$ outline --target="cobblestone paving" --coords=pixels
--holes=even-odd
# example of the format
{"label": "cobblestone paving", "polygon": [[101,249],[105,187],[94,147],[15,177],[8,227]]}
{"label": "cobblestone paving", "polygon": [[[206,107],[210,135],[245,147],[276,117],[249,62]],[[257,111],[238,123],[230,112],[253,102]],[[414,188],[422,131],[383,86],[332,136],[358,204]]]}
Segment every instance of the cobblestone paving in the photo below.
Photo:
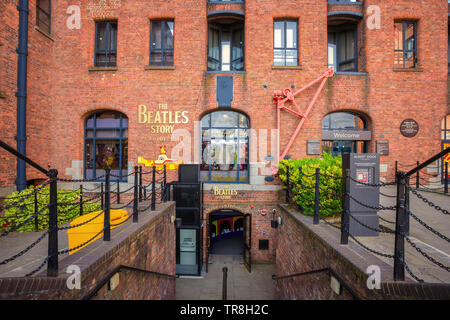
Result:
{"label": "cobblestone paving", "polygon": [[253,264],[251,273],[249,273],[242,263],[242,256],[236,255],[232,256],[224,255],[210,255],[209,272],[204,274],[203,278],[180,278],[176,280],[176,294],[177,300],[222,300],[222,283],[223,276],[222,267],[228,267],[227,296],[227,300],[271,300],[275,299],[275,284],[271,277],[275,272],[275,264]]}

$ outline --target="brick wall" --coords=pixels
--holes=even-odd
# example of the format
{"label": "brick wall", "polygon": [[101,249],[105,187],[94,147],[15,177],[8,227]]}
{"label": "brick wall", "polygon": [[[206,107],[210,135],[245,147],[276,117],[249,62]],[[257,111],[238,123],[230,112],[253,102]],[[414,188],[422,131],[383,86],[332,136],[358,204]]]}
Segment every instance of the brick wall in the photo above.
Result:
{"label": "brick wall", "polygon": [[[79,299],[88,295],[114,270],[120,266],[124,266],[166,274],[175,275],[175,226],[168,219],[175,214],[175,207],[173,202],[157,205],[157,211],[142,213],[139,217],[139,223],[135,224],[131,221],[111,231],[111,242],[105,242],[98,240],[86,247],[60,261],[58,278],[47,278],[45,271],[30,278],[0,278],[0,299]],[[119,279],[116,289],[109,291],[106,283],[92,299],[175,299],[175,279],[124,268],[119,271]],[[66,284],[68,275],[65,271],[69,265],[78,265],[81,270],[81,290],[68,290]]]}

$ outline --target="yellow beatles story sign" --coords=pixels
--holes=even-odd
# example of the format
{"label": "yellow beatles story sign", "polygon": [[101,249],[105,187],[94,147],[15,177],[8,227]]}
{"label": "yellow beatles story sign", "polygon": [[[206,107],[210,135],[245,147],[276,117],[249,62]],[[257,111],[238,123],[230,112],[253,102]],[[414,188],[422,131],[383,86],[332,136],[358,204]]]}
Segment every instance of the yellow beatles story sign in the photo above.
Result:
{"label": "yellow beatles story sign", "polygon": [[219,198],[223,200],[230,200],[232,197],[237,195],[238,193],[236,189],[232,189],[228,187],[230,186],[226,186],[222,188],[215,186],[213,190],[214,190],[214,195]]}
{"label": "yellow beatles story sign", "polygon": [[175,124],[185,124],[189,122],[188,111],[174,111],[168,110],[167,104],[159,104],[157,109],[149,110],[146,105],[142,104],[138,106],[138,124],[150,124],[151,131],[149,132],[152,134],[172,134],[174,130]]}

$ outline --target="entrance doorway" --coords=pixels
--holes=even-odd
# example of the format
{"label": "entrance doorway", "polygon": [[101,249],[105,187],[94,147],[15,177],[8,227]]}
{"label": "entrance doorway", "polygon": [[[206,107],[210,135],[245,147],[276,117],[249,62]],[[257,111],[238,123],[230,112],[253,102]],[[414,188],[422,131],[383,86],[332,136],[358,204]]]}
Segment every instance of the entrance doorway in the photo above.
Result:
{"label": "entrance doorway", "polygon": [[242,255],[244,247],[244,242],[243,238],[244,230],[244,216],[242,213],[232,210],[220,210],[212,213],[210,217],[209,239],[210,238],[209,254],[220,255]]}

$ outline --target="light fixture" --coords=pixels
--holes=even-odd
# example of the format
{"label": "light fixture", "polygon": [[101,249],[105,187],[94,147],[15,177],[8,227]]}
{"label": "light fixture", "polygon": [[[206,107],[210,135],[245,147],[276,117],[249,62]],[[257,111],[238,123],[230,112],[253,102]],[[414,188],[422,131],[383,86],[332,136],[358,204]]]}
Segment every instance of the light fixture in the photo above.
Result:
{"label": "light fixture", "polygon": [[273,228],[277,228],[279,224],[278,218],[277,220],[275,219],[276,209],[274,209],[272,210],[273,218],[271,221],[271,227]]}

